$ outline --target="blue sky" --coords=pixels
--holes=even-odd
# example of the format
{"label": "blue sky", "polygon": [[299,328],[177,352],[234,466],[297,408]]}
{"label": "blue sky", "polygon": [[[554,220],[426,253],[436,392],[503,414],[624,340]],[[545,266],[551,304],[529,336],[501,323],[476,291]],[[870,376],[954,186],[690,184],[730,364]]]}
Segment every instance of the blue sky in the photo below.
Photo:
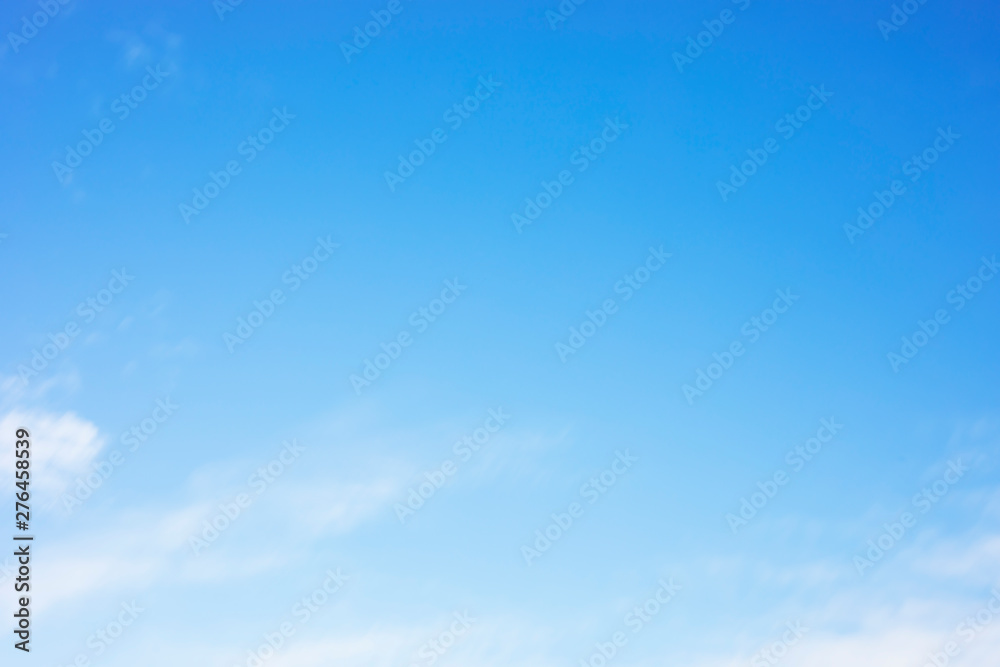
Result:
{"label": "blue sky", "polygon": [[[955,640],[955,664],[984,664],[1000,650],[1000,620],[958,627],[988,605],[1000,580],[997,355],[997,153],[998,7],[984,2],[905,4],[841,2],[784,5],[744,0],[667,6],[652,2],[294,2],[17,2],[0,11],[0,84],[4,92],[0,202],[1,416],[5,470],[13,469],[13,431],[27,427],[34,434],[35,614],[31,664],[172,665],[506,665],[841,665],[921,666]],[[126,604],[143,609],[112,643],[99,639]],[[258,649],[285,624],[294,631],[273,651]],[[297,604],[314,594],[326,601],[305,615]],[[15,604],[5,568],[1,611]],[[858,227],[859,207],[874,212],[869,227]]]}

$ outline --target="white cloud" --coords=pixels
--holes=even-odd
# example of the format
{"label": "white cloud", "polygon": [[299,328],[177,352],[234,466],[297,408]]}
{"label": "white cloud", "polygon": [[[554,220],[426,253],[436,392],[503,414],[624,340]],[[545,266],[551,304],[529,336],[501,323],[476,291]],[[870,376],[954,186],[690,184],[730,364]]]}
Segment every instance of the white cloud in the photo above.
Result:
{"label": "white cloud", "polygon": [[337,534],[346,533],[364,521],[388,510],[389,504],[399,496],[402,488],[398,481],[386,478],[364,483],[327,483],[304,487],[298,485],[282,491],[275,503],[283,506],[281,513],[294,518],[314,534],[330,533]]}
{"label": "white cloud", "polygon": [[13,409],[0,418],[0,432],[4,437],[0,439],[4,461],[13,461],[15,444],[11,436],[20,428],[26,428],[30,434],[31,468],[31,484],[33,495],[41,506],[48,506],[73,484],[77,477],[85,476],[92,471],[91,464],[104,447],[105,441],[94,424],[70,412],[59,415],[44,412]]}
{"label": "white cloud", "polygon": [[[122,590],[137,590],[179,582],[220,583],[237,579],[253,579],[286,566],[299,554],[310,553],[311,545],[326,535],[346,533],[384,508],[397,487],[386,481],[319,486],[297,487],[286,479],[274,483],[288,482],[280,493],[276,487],[265,492],[196,556],[190,548],[189,538],[201,535],[205,522],[220,514],[218,503],[204,497],[172,509],[144,509],[108,515],[104,512],[73,516],[79,532],[52,544],[40,558],[39,568],[46,572],[44,589],[38,600],[38,609]],[[285,526],[284,549],[276,555],[272,539],[260,539],[264,535],[273,536],[273,526],[288,516],[295,516],[295,525]],[[232,495],[247,489],[236,486],[231,489]]]}
{"label": "white cloud", "polygon": [[[334,664],[344,667],[404,667],[411,665],[428,666],[428,655],[433,652],[427,642],[441,639],[442,633],[448,631],[455,619],[451,613],[441,613],[412,624],[381,624],[363,631],[330,633],[321,631],[322,617],[316,622],[317,628],[303,627],[268,663],[268,667],[323,667]],[[444,666],[452,665],[545,667],[569,664],[551,653],[553,632],[520,618],[502,616],[484,617],[472,612],[471,617],[476,622],[432,663]],[[257,646],[246,646],[242,652],[245,659],[247,650]]]}

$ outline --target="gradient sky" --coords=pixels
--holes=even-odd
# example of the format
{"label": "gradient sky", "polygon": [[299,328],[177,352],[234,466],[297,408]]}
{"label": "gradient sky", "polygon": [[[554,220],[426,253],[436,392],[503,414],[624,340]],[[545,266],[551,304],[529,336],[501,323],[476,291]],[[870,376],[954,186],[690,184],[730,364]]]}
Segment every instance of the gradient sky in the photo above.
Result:
{"label": "gradient sky", "polygon": [[[262,2],[50,2],[54,17],[23,33],[39,3],[15,0],[1,9],[0,264],[0,423],[5,479],[12,479],[14,429],[33,434],[34,632],[30,656],[3,645],[4,665],[252,665],[266,634],[294,628],[266,666],[601,665],[596,646],[626,636],[607,665],[921,667],[952,640],[960,650],[951,664],[987,665],[1000,653],[1000,618],[959,635],[959,623],[986,607],[1000,581],[997,349],[1000,280],[986,279],[1000,250],[996,211],[1000,8],[993,2],[928,0],[892,32],[892,2],[562,3],[556,2]],[[869,569],[857,564],[906,511],[915,521]],[[293,610],[339,570],[347,581],[305,620]],[[574,523],[534,559],[524,551],[575,502]],[[662,582],[681,587],[637,632],[632,610],[654,596]],[[428,140],[435,150],[391,189],[385,176]],[[143,610],[112,644],[94,640],[132,603]],[[455,613],[476,620],[442,655],[427,648],[455,626]],[[774,495],[734,532],[732,518],[761,486]],[[893,200],[863,235],[850,232],[859,210]],[[240,515],[208,543],[204,527],[240,499]],[[347,49],[373,14],[391,19],[363,48]],[[527,225],[514,222],[547,186],[558,195]],[[0,562],[0,613],[14,609],[8,559]],[[411,516],[400,510],[429,478],[441,484]],[[756,154],[745,183],[723,198],[718,186]],[[770,661],[760,652],[787,638],[787,622],[809,629]],[[237,345],[232,337],[258,307],[271,314]],[[921,324],[934,335],[894,369]],[[829,441],[808,462],[794,451],[819,434]],[[577,340],[589,313],[604,324]],[[386,366],[361,387],[367,362]],[[225,188],[201,202],[212,177]]]}

